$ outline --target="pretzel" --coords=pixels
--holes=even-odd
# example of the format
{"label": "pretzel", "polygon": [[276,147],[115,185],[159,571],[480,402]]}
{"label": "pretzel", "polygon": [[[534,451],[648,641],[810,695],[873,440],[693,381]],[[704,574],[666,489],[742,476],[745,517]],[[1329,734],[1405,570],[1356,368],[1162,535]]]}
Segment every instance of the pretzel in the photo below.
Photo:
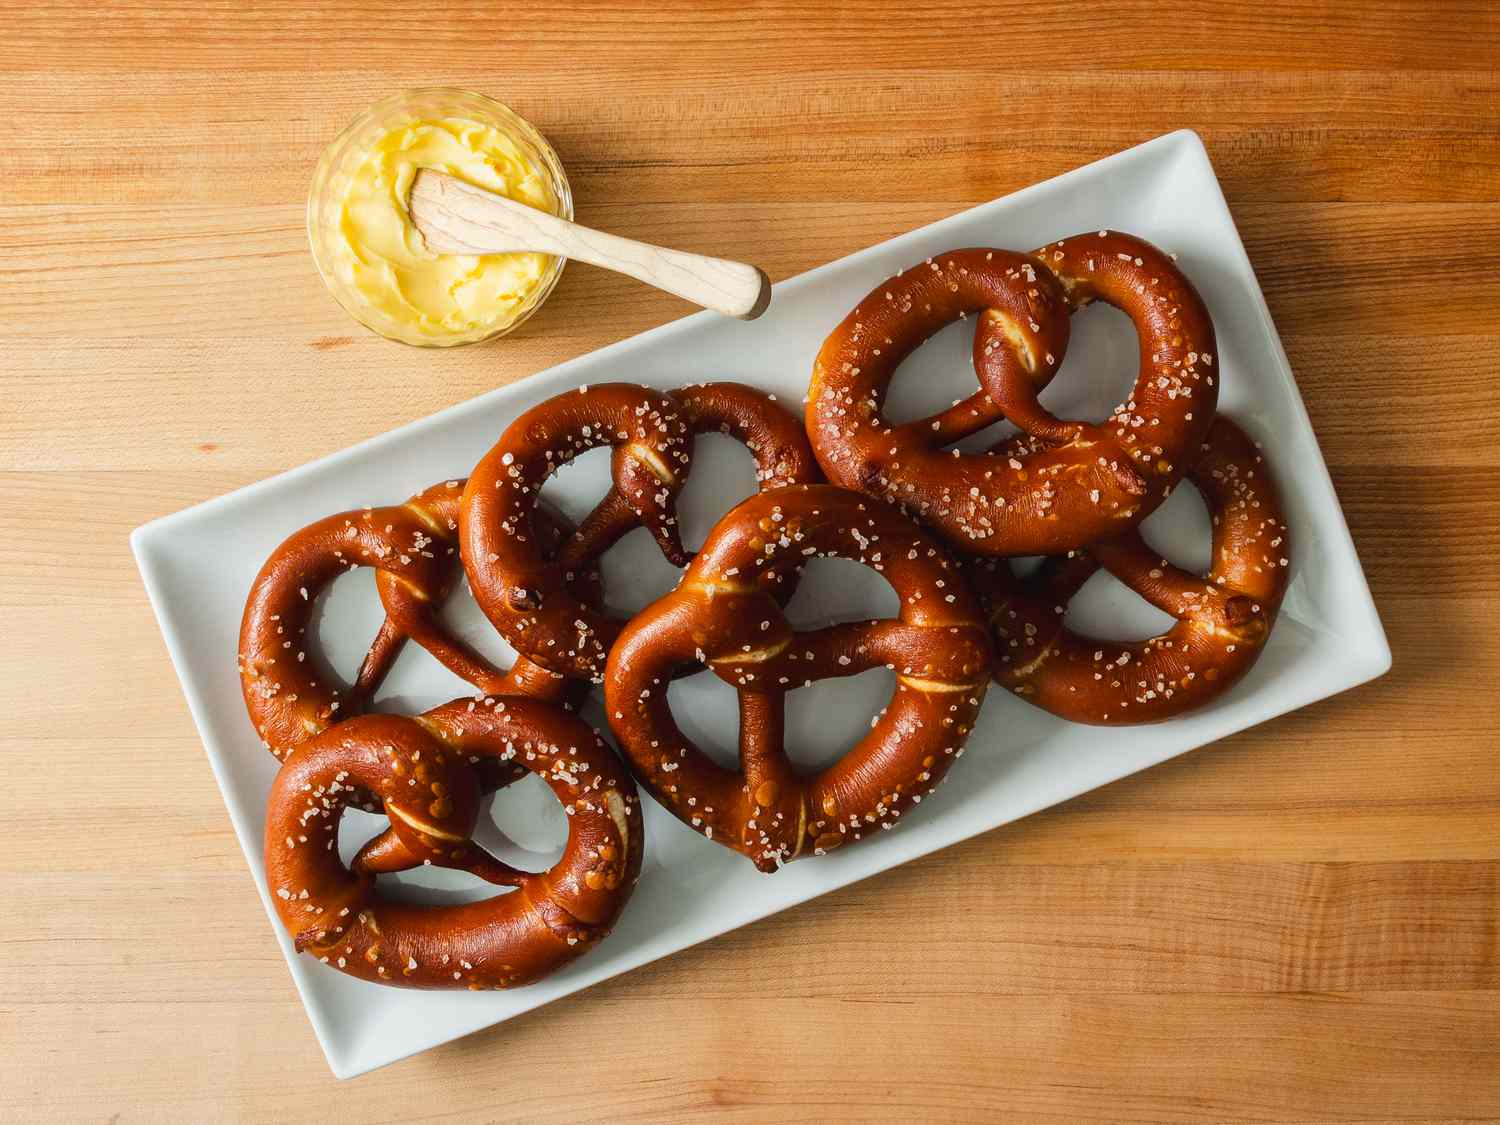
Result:
{"label": "pretzel", "polygon": [[[456,700],[415,717],[379,714],[351,718],[303,743],[283,764],[270,791],[265,842],[266,877],[278,914],[297,947],[345,973],[372,982],[421,988],[507,988],[534,982],[580,956],[608,933],[629,899],[642,865],[643,826],[636,788],[616,756],[591,727],[556,705],[524,697],[486,701]],[[480,792],[473,760],[491,760],[518,774],[533,772],[546,782],[568,813],[568,839],[562,857],[549,871],[531,874],[501,862],[472,841]],[[425,906],[393,901],[382,894],[374,875],[429,864],[462,870],[516,891],[465,905]],[[360,790],[380,794],[391,826],[344,867],[336,847],[341,814]]]}
{"label": "pretzel", "polygon": [[[668,561],[683,567],[690,559],[680,540],[674,504],[690,470],[694,435],[725,432],[747,445],[755,461],[762,490],[820,479],[812,453],[798,421],[767,395],[735,383],[694,385],[666,393],[626,383],[584,387],[546,401],[518,417],[474,471],[464,492],[460,524],[463,558],[478,605],[512,646],[539,664],[558,673],[602,681],[607,654],[627,618],[582,601],[566,587],[575,568],[590,564],[634,527],[647,526]],[[587,449],[613,445],[612,487],[552,562],[543,555],[530,531],[541,487],[548,477]]]}
{"label": "pretzel", "polygon": [[[817,457],[829,481],[901,504],[965,552],[997,556],[1059,554],[1131,528],[1162,503],[1207,432],[1217,402],[1213,328],[1204,303],[1167,254],[1128,234],[1103,231],[1062,240],[1027,255],[996,249],[962,249],[938,255],[878,286],[834,329],[815,360],[805,422]],[[1129,314],[1140,339],[1140,368],[1132,396],[1103,424],[1059,420],[1038,404],[1037,393],[1056,373],[1066,352],[1070,314],[1097,299]],[[973,361],[980,389],[932,417],[893,426],[882,417],[883,398],[899,364],[935,331],[976,311]],[[965,455],[946,447],[1006,417],[1035,442],[999,451]]]}
{"label": "pretzel", "polygon": [[[442,627],[435,614],[462,572],[456,550],[458,507],[464,481],[450,480],[433,486],[399,506],[348,511],[320,520],[291,535],[271,554],[252,585],[242,620],[238,663],[247,710],[262,741],[278,759],[337,720],[364,710],[408,638],[416,641],[453,672],[490,695],[525,695],[562,702],[575,702],[582,687],[521,658],[504,674]],[[376,567],[376,584],[386,615],[346,698],[327,679],[310,651],[309,627],[318,593],[343,571],[361,566]],[[538,519],[538,542],[556,549],[566,527],[550,512]],[[597,576],[581,574],[576,580],[581,597],[597,597]]]}
{"label": "pretzel", "polygon": [[[947,554],[891,505],[825,484],[761,492],[738,505],[714,528],[676,590],[646,608],[626,626],[610,654],[605,687],[609,721],[639,779],[663,806],[702,835],[743,854],[765,873],[809,853],[821,854],[893,824],[937,785],[963,749],[986,689],[993,654],[981,610]],[[820,679],[850,675],[883,665],[897,672],[895,696],[855,747],[826,771],[801,772],[787,757],[783,744],[785,694]],[[794,633],[771,591],[814,555],[855,559],[880,572],[901,597],[899,619],[847,623]],[[697,660],[737,689],[740,711],[739,770],[717,765],[682,733],[672,716],[665,688],[677,667]]]}
{"label": "pretzel", "polygon": [[[1213,556],[1207,575],[1186,574],[1151,549],[1136,530],[1067,557],[1053,557],[1029,580],[1016,580],[1007,560],[975,559],[968,575],[989,612],[996,648],[995,682],[1047,711],[1078,722],[1110,725],[1159,721],[1204,705],[1231,688],[1259,658],[1288,585],[1289,532],[1271,473],[1257,447],[1233,422],[1217,417],[1187,478],[1203,495],[1213,521]],[[1105,642],[1075,633],[1063,624],[1068,602],[1101,566],[1153,605],[1178,619],[1168,632],[1140,642]]]}

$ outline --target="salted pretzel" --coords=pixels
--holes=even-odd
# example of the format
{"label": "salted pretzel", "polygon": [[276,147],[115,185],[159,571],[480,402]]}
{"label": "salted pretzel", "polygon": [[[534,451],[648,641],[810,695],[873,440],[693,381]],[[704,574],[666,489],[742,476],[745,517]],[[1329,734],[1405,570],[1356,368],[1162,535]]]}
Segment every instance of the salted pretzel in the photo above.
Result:
{"label": "salted pretzel", "polygon": [[[557,705],[526,698],[454,701],[415,717],[375,714],[349,719],[303,743],[283,764],[270,792],[265,841],[266,875],[275,906],[296,947],[344,973],[372,982],[421,988],[506,988],[534,982],[580,956],[607,934],[623,909],[640,874],[644,831],[636,788],[618,758],[586,723]],[[550,870],[531,874],[499,861],[472,840],[480,793],[474,760],[493,761],[516,776],[530,771],[542,778],[568,812],[568,840],[561,858]],[[465,905],[431,906],[396,902],[382,893],[374,876],[425,864],[458,869],[516,891]],[[339,823],[355,792],[379,794],[391,826],[344,866],[337,849]]]}
{"label": "salted pretzel", "polygon": [[[448,632],[436,615],[462,571],[456,545],[458,509],[464,481],[457,478],[434,485],[398,506],[352,510],[322,519],[292,534],[271,553],[252,586],[243,615],[238,659],[244,697],[252,722],[266,746],[280,760],[305,740],[365,708],[408,638],[417,642],[453,672],[490,695],[524,695],[574,704],[584,684],[567,680],[521,657],[505,674]],[[314,658],[309,628],[317,596],[339,573],[362,566],[375,567],[377,589],[387,615],[358,671],[352,690],[342,698]],[[535,540],[541,550],[556,550],[566,529],[558,517],[545,512],[535,520]],[[597,575],[582,572],[574,579],[580,598],[597,598]]]}
{"label": "salted pretzel", "polygon": [[[962,751],[987,687],[992,651],[980,608],[946,552],[891,505],[838,488],[813,484],[760,493],[739,504],[714,528],[676,590],[646,608],[627,625],[609,656],[605,707],[612,727],[639,779],[665,808],[706,837],[745,855],[763,872],[809,854],[820,854],[888,828],[935,787]],[[801,771],[790,761],[783,746],[785,693],[820,679],[854,675],[883,664],[896,672],[896,694],[855,747],[826,771]],[[854,559],[878,571],[900,596],[899,618],[838,624],[807,632],[793,632],[774,593],[814,555]],[[675,724],[666,695],[675,668],[699,661],[738,691],[740,769],[723,769],[689,740]]]}
{"label": "salted pretzel", "polygon": [[[1217,401],[1214,328],[1202,300],[1168,255],[1127,233],[1101,231],[1061,240],[1026,255],[998,249],[963,249],[940,254],[876,287],[828,337],[815,361],[806,410],[807,431],[828,480],[901,504],[963,551],[993,556],[1058,554],[1127,531],[1157,507],[1181,477],[1209,427]],[[1132,394],[1103,425],[1057,419],[1036,398],[1064,360],[1071,314],[1098,299],[1129,314],[1140,338],[1140,369]],[[967,398],[928,418],[893,426],[881,415],[885,394],[899,364],[935,331],[970,313],[978,313],[972,359],[980,388]],[[944,448],[1006,418],[1034,441],[998,451],[970,454]]]}
{"label": "salted pretzel", "polygon": [[[583,601],[567,587],[575,568],[593,565],[602,553],[633,528],[646,526],[670,563],[683,567],[690,558],[681,543],[674,504],[690,470],[694,435],[715,432],[729,433],[747,446],[754,458],[762,490],[821,479],[798,420],[765,394],[735,383],[710,383],[664,392],[632,384],[603,384],[556,396],[519,416],[475,469],[462,497],[461,550],[477,602],[507,642],[534,661],[556,673],[602,680],[608,652],[626,617]],[[584,451],[604,445],[613,446],[612,487],[552,561],[540,550],[532,529],[541,489],[548,477]]]}
{"label": "salted pretzel", "polygon": [[[968,574],[992,621],[996,649],[995,682],[1050,712],[1078,722],[1110,725],[1158,721],[1204,705],[1234,685],[1259,658],[1276,617],[1287,586],[1290,550],[1289,532],[1271,473],[1256,445],[1233,422],[1218,417],[1186,477],[1204,497],[1212,519],[1212,561],[1206,576],[1188,574],[1157,554],[1135,530],[1071,555],[1046,559],[1039,573],[1022,581],[1014,576],[1006,559],[975,559]],[[1140,642],[1107,642],[1079,634],[1063,625],[1068,602],[1101,566],[1153,605],[1178,619],[1168,632]]]}

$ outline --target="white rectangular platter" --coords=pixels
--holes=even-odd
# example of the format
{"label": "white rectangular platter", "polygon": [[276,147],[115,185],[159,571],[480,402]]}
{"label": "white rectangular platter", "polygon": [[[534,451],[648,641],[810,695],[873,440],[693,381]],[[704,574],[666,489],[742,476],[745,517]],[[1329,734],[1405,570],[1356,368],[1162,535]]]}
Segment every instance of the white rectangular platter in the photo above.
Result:
{"label": "white rectangular platter", "polygon": [[[777,284],[769,313],[748,324],[705,312],[652,330],[292,471],[142,527],[131,539],[148,592],[248,864],[328,1062],[338,1077],[353,1076],[501,1021],[668,954],[1057,803],[1380,675],[1390,666],[1389,648],[1284,352],[1201,141],[1182,130]],[[888,275],[944,250],[977,245],[1024,249],[1099,227],[1127,230],[1172,251],[1205,298],[1215,320],[1222,380],[1221,408],[1260,440],[1282,485],[1294,539],[1290,590],[1267,650],[1249,677],[1213,707],[1163,725],[1102,731],[1054,718],[999,690],[991,691],[967,752],[938,794],[877,839],[766,875],[680,825],[647,800],[647,854],[639,887],[614,935],[586,957],[550,979],[513,992],[416,992],[361,983],[293,952],[265,893],[262,860],[263,804],[277,763],[261,747],[245,715],[234,663],[245,593],[264,558],[287,534],[313,520],[349,508],[396,503],[433,482],[463,476],[517,413],[547,397],[584,384],[628,379],[666,388],[707,379],[734,379],[765,389],[799,411],[815,353],[824,337],[863,294]],[[1078,315],[1064,369],[1044,398],[1058,414],[1101,420],[1126,393],[1134,377],[1135,335],[1124,316],[1100,307]],[[788,704],[789,748],[799,762],[829,762],[856,738],[891,692],[889,673],[878,671],[793,692]],[[970,320],[943,331],[903,366],[890,400],[894,418],[912,417],[967,393],[975,385],[967,354]],[[810,571],[789,612],[795,626],[891,612],[895,599],[877,576],[848,563],[819,561]],[[718,436],[702,440],[683,506],[684,538],[695,547],[713,521],[754,485],[748,454]],[[564,818],[543,789],[524,784],[498,797],[486,843],[538,867],[560,852]],[[320,645],[347,677],[380,621],[368,570],[339,578],[321,608]],[[737,719],[732,692],[705,673],[673,686],[671,697],[684,730],[725,761],[732,757]],[[1169,621],[1102,575],[1076,599],[1069,623],[1113,636],[1148,636]],[[676,576],[639,532],[606,556],[605,575],[611,604],[636,609],[670,587]],[[1205,567],[1209,553],[1206,513],[1191,488],[1183,488],[1146,524],[1147,537],[1182,566]],[[472,691],[411,646],[376,700],[382,709],[418,710]],[[608,453],[597,450],[557,476],[547,494],[575,519],[603,492]],[[407,894],[440,902],[489,894],[453,872],[427,870],[401,876]],[[509,654],[466,596],[456,597],[448,618],[466,639],[497,658]],[[378,826],[375,818],[354,812],[340,837],[346,855]],[[600,725],[597,699],[584,714]]]}

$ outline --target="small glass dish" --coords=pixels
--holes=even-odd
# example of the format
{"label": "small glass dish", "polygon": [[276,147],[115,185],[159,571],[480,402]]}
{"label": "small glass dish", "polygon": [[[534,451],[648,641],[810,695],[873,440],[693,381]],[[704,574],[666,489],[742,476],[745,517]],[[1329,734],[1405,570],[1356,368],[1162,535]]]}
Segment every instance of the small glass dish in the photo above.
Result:
{"label": "small glass dish", "polygon": [[561,276],[566,259],[554,256],[508,321],[444,335],[424,334],[370,303],[336,267],[341,233],[340,209],[349,191],[355,159],[394,129],[419,122],[452,118],[470,119],[504,134],[547,181],[557,202],[556,214],[571,221],[574,214],[570,184],[557,153],[535,127],[498,100],[456,87],[431,87],[405,91],[380,100],[361,113],[326,148],[315,169],[307,205],[307,233],[314,262],[328,290],[351,317],[375,333],[398,342],[427,347],[447,347],[497,338],[517,329],[543,303]]}

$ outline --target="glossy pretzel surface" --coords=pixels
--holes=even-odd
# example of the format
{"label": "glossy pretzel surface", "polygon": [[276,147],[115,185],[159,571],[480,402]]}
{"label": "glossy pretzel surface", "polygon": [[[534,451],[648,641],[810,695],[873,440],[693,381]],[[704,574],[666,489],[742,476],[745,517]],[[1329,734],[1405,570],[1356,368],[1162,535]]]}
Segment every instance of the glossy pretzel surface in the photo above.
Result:
{"label": "glossy pretzel surface", "polygon": [[[996,647],[995,682],[1048,711],[1079,722],[1110,725],[1159,721],[1204,705],[1233,686],[1259,658],[1277,615],[1288,583],[1291,549],[1288,527],[1271,471],[1259,449],[1235,423],[1219,416],[1186,477],[1204,497],[1212,522],[1212,560],[1206,575],[1185,572],[1154,551],[1136,530],[1069,556],[1047,559],[1038,573],[1024,580],[1012,574],[1007,560],[974,560],[967,572],[992,622]],[[1068,602],[1100,567],[1177,621],[1166,633],[1138,642],[1103,641],[1080,634],[1063,624]]]}
{"label": "glossy pretzel surface", "polygon": [[[626,620],[624,615],[580,600],[568,587],[576,570],[594,567],[601,554],[635,527],[647,527],[668,560],[679,567],[688,564],[676,517],[676,500],[690,472],[694,436],[712,432],[727,433],[744,443],[754,457],[761,489],[819,480],[815,459],[797,419],[766,394],[736,383],[708,383],[662,392],[631,384],[602,384],[556,396],[519,416],[476,468],[464,493],[461,526],[464,562],[477,600],[493,624],[518,651],[557,673],[602,681],[607,655]],[[553,560],[538,548],[533,523],[542,485],[551,475],[581,453],[604,444],[612,447],[612,487]]]}
{"label": "glossy pretzel surface", "polygon": [[[656,799],[688,826],[751,859],[762,871],[774,871],[785,862],[836,848],[893,825],[936,786],[964,747],[984,694],[992,652],[980,608],[946,552],[896,509],[882,502],[825,484],[761,492],[738,505],[714,528],[677,589],[641,612],[628,624],[611,653],[606,678],[606,707],[612,728],[639,778]],[[854,675],[881,665],[896,671],[895,695],[859,743],[828,769],[807,772],[794,765],[784,746],[785,693],[823,678]],[[802,633],[791,629],[776,595],[814,555],[856,559],[882,574],[901,598],[898,618],[844,623]],[[683,734],[672,715],[665,690],[677,667],[700,661],[737,690],[740,712],[739,769],[721,767]]]}
{"label": "glossy pretzel surface", "polygon": [[[278,759],[334,723],[363,711],[408,639],[414,640],[454,673],[489,695],[522,695],[575,704],[583,687],[521,657],[504,673],[447,630],[436,615],[462,573],[457,547],[459,502],[465,481],[456,478],[432,486],[399,505],[351,510],[324,518],[293,533],[272,552],[253,582],[242,618],[238,662],[246,708],[262,741]],[[319,594],[341,573],[364,566],[373,567],[386,617],[358,671],[351,692],[341,695],[315,651],[311,623]],[[539,542],[557,550],[567,525],[545,510],[536,517]],[[598,598],[597,575],[580,573],[573,583],[578,596],[592,601]]]}
{"label": "glossy pretzel surface", "polygon": [[[300,950],[347,974],[375,982],[421,988],[506,988],[534,982],[578,957],[607,934],[627,902],[639,873],[644,844],[637,790],[617,756],[585,722],[556,705],[524,697],[481,702],[463,698],[413,717],[377,713],[347,720],[301,744],[282,764],[269,797],[265,838],[266,877],[281,920]],[[562,858],[544,873],[524,872],[494,858],[472,840],[481,794],[481,763],[514,777],[535,772],[564,806],[569,833]],[[515,891],[464,905],[430,906],[396,901],[381,891],[376,875],[423,864],[463,869],[491,883],[516,887]],[[341,814],[364,792],[376,793],[391,824],[346,866],[337,851]]]}
{"label": "glossy pretzel surface", "polygon": [[[807,432],[828,480],[902,505],[964,552],[998,556],[1060,554],[1132,528],[1159,505],[1183,474],[1207,432],[1217,403],[1213,326],[1200,296],[1168,255],[1140,239],[1119,232],[1099,231],[1062,240],[1027,254],[984,248],[948,251],[903,272],[874,289],[827,338],[815,362],[806,409]],[[1129,314],[1140,338],[1139,372],[1131,395],[1102,425],[1058,419],[1041,406],[1036,395],[1057,373],[1067,349],[1071,314],[1097,299]],[[884,396],[900,362],[941,327],[977,313],[972,357],[979,386],[970,397],[928,418],[894,426],[883,417]],[[1013,421],[1027,439],[987,453],[960,453],[947,447],[1003,419]]]}

